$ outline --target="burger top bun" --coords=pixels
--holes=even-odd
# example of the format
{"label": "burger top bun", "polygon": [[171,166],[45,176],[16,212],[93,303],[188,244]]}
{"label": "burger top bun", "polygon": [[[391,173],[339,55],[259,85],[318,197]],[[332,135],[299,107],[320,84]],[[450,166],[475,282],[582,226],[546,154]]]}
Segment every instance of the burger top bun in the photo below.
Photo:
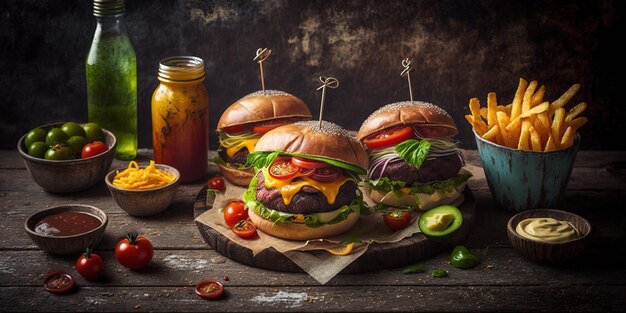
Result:
{"label": "burger top bun", "polygon": [[437,126],[447,128],[449,136],[454,136],[459,133],[455,123],[449,114],[440,107],[430,103],[418,101],[403,101],[385,105],[374,112],[364,121],[357,134],[357,139],[361,141],[367,137],[382,130],[396,126],[421,124],[431,126]]}
{"label": "burger top bun", "polygon": [[251,221],[260,229],[264,232],[272,236],[291,240],[306,240],[324,238],[341,234],[351,229],[358,221],[360,214],[356,213],[349,214],[347,218],[339,223],[331,224],[325,224],[319,227],[310,227],[302,223],[293,223],[287,224],[275,223],[260,216],[253,210],[247,210]]}
{"label": "burger top bun", "polygon": [[279,118],[294,118],[311,119],[312,115],[309,109],[303,101],[297,97],[282,91],[270,90],[266,90],[265,96],[262,91],[255,92],[244,97],[231,105],[224,111],[219,120],[217,126],[217,130],[219,131],[227,127],[271,120]]}
{"label": "burger top bun", "polygon": [[358,141],[347,131],[340,126],[330,122],[322,121],[321,129],[318,121],[304,121],[278,127],[270,131],[263,135],[256,145],[256,151],[280,151],[297,154],[305,154],[332,159],[358,166],[364,169],[368,169],[369,163],[368,156],[362,144]]}

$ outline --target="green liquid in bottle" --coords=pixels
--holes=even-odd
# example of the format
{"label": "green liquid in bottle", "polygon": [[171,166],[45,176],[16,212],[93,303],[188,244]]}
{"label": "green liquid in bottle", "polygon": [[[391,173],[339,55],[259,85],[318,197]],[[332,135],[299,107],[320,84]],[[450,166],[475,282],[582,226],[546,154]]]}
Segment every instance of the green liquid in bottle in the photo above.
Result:
{"label": "green liquid in bottle", "polygon": [[102,127],[113,132],[117,139],[116,158],[126,160],[135,159],[137,151],[137,90],[136,59],[135,52],[129,39],[122,31],[118,15],[109,17],[99,17],[95,35],[86,62],[86,69],[88,104],[88,121],[97,123]]}

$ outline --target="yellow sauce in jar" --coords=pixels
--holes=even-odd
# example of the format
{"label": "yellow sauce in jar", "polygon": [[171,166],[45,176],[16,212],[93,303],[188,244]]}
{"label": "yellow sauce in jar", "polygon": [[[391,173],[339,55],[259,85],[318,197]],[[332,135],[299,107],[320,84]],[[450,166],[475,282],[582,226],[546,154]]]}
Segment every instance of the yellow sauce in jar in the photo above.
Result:
{"label": "yellow sauce in jar", "polygon": [[571,224],[569,222],[557,220],[553,218],[529,218],[519,222],[516,227],[516,231],[519,235],[529,239],[544,242],[556,243],[570,241],[579,237],[581,237],[579,231]]}

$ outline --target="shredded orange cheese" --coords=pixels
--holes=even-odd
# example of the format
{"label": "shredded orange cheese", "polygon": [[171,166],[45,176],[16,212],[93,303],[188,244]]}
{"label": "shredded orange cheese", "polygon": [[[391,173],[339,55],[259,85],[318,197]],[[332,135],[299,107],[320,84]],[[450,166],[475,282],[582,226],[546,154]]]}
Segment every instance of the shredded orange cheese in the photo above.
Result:
{"label": "shredded orange cheese", "polygon": [[134,161],[130,162],[127,169],[123,171],[118,171],[112,183],[114,186],[125,189],[150,189],[165,186],[171,184],[176,178],[175,176],[156,167],[155,163],[152,159],[146,168],[140,169],[138,164]]}

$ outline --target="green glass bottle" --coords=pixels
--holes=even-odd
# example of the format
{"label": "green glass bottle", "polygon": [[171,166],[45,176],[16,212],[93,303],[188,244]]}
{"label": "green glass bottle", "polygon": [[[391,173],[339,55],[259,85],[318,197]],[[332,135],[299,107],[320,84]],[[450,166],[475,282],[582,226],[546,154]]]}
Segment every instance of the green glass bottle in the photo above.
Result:
{"label": "green glass bottle", "polygon": [[137,152],[137,89],[136,56],[132,45],[123,27],[122,18],[125,11],[125,0],[94,0],[94,15],[98,21],[91,46],[86,61],[86,73],[88,104],[88,121],[96,123],[114,133],[117,139],[116,158],[126,160],[135,159]]}

